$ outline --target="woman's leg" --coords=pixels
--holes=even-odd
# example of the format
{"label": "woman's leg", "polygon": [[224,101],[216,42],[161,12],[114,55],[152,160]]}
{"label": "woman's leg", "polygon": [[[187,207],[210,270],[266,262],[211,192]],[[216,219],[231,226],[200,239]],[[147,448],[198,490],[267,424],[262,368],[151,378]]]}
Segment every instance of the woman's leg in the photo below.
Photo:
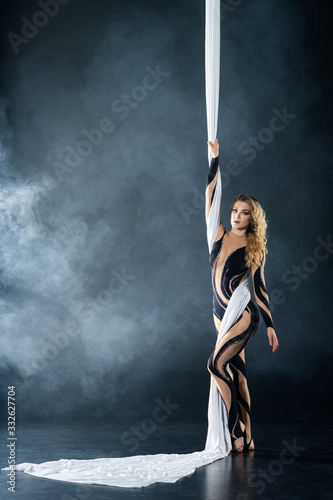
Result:
{"label": "woman's leg", "polygon": [[[208,369],[214,378],[218,389],[226,405],[228,416],[228,426],[233,443],[244,435],[240,425],[240,413],[246,421],[245,425],[250,423],[240,411],[238,407],[236,386],[232,378],[231,373],[227,368],[228,363],[242,351],[249,340],[255,332],[257,328],[259,320],[259,315],[258,310],[251,298],[240,319],[235,323],[223,337],[216,347],[209,360],[208,365]],[[215,318],[214,318],[216,327],[219,328]],[[232,370],[231,364],[228,369]]]}
{"label": "woman's leg", "polygon": [[[246,443],[243,444],[249,446],[252,438],[251,431],[251,425],[250,414],[251,400],[247,380],[247,375],[245,361],[245,349],[243,348],[229,363],[230,369],[235,387],[238,405],[238,408],[240,419],[245,428]],[[253,449],[253,446],[249,447]]]}

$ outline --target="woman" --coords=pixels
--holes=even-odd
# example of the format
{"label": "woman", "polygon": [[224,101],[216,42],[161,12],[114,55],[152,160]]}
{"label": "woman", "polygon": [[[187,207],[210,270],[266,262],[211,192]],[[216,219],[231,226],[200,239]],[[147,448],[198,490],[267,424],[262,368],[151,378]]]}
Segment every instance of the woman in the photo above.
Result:
{"label": "woman", "polygon": [[[252,273],[253,286],[257,303],[267,328],[267,334],[274,353],[279,347],[269,306],[269,300],[265,284],[264,271],[266,256],[266,226],[265,213],[257,200],[249,195],[239,195],[234,198],[231,209],[231,229],[228,233],[220,220],[219,207],[221,194],[218,188],[219,166],[219,144],[217,138],[214,143],[208,141],[212,155],[206,187],[206,215],[207,231],[212,233],[211,223],[214,227],[214,217],[216,229],[210,247],[210,262],[212,269],[213,301],[213,316],[216,329],[219,333],[222,320],[234,291]],[[208,369],[226,406],[228,418],[228,425],[233,451],[242,452],[254,449],[254,442],[251,434],[250,411],[250,397],[247,383],[244,348],[257,329],[259,321],[259,311],[251,297],[241,315],[217,342],[215,349],[208,362]],[[211,209],[214,201],[215,208]]]}

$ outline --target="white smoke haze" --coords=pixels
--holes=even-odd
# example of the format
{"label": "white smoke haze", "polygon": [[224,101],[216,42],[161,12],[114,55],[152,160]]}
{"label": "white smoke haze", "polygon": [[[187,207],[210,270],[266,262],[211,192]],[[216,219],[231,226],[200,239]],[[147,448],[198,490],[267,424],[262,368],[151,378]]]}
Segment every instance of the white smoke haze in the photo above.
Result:
{"label": "white smoke haze", "polygon": [[[85,0],[79,4],[70,1],[41,31],[15,54],[9,43],[4,59],[3,96],[0,101],[0,139],[1,185],[0,193],[1,371],[6,382],[20,385],[20,410],[26,417],[113,415],[116,404],[137,406],[146,399],[180,391],[183,376],[187,374],[198,391],[205,391],[209,380],[205,365],[215,341],[210,276],[203,207],[192,203],[196,192],[204,194],[207,166],[204,78],[204,11],[202,2],[194,2],[190,10],[187,2],[93,2]],[[282,289],[287,301],[273,312],[283,338],[291,300],[300,321],[283,363],[273,359],[259,336],[266,333],[262,325],[248,351],[253,373],[284,372],[293,359],[292,350],[305,326],[302,322],[302,300],[309,295],[305,279],[295,300],[281,278],[284,271],[311,253],[316,236],[326,234],[319,224],[310,234],[307,217],[302,217],[297,226],[286,227],[286,213],[292,223],[307,192],[314,160],[327,165],[329,150],[325,141],[320,149],[312,132],[316,118],[310,114],[324,99],[303,48],[307,19],[294,2],[251,0],[226,13],[222,26],[221,69],[220,142],[223,148],[222,167],[232,160],[241,166],[240,174],[232,175],[223,192],[222,215],[229,225],[229,205],[234,195],[245,191],[259,198],[269,218],[269,255],[266,272],[267,290]],[[284,107],[295,116],[249,163],[239,146],[269,126],[275,107],[281,114]],[[183,203],[192,211],[187,224],[179,207]],[[183,388],[189,400],[196,398],[191,383]],[[319,208],[305,208],[308,217],[318,218]],[[313,278],[320,280],[326,272],[323,262]],[[304,371],[309,350],[302,362],[292,369]],[[311,351],[320,354],[320,347],[309,338]],[[318,179],[315,195],[328,186]],[[16,12],[17,19],[31,12]],[[297,243],[308,233],[302,247]],[[196,386],[198,371],[202,386]]]}

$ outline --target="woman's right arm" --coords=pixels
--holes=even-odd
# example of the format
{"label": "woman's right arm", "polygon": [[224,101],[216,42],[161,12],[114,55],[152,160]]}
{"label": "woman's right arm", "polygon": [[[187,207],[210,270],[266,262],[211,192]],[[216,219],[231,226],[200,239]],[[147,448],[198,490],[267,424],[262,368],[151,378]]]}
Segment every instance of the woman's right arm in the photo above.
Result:
{"label": "woman's right arm", "polygon": [[221,238],[225,229],[220,220],[220,210],[222,195],[222,186],[219,168],[219,145],[217,137],[214,143],[208,141],[213,157],[210,164],[209,169],[206,186],[205,197],[205,215],[207,227],[207,236],[210,253],[211,252],[213,243]]}

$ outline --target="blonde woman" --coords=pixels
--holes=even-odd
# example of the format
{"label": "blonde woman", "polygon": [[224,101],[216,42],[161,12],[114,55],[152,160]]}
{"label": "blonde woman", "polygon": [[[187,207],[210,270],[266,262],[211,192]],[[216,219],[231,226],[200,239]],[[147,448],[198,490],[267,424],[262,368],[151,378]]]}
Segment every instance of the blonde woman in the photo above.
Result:
{"label": "blonde woman", "polygon": [[[228,232],[220,220],[220,205],[221,189],[218,189],[219,175],[219,143],[217,138],[214,143],[208,141],[212,155],[206,187],[206,220],[208,234],[213,234],[210,249],[210,262],[212,270],[213,302],[213,316],[216,329],[218,333],[232,295],[236,288],[252,274],[253,285],[256,301],[266,326],[268,339],[274,353],[280,346],[275,332],[269,305],[269,299],[265,283],[264,270],[267,250],[266,245],[267,241],[266,232],[267,224],[264,211],[257,200],[250,195],[242,194],[235,197],[232,203],[230,214],[231,230]],[[226,406],[228,417],[228,425],[233,451],[243,452],[255,449],[251,433],[250,410],[250,397],[247,382],[244,348],[257,329],[259,321],[259,311],[252,297],[240,316],[217,343],[208,363],[208,369]]]}

